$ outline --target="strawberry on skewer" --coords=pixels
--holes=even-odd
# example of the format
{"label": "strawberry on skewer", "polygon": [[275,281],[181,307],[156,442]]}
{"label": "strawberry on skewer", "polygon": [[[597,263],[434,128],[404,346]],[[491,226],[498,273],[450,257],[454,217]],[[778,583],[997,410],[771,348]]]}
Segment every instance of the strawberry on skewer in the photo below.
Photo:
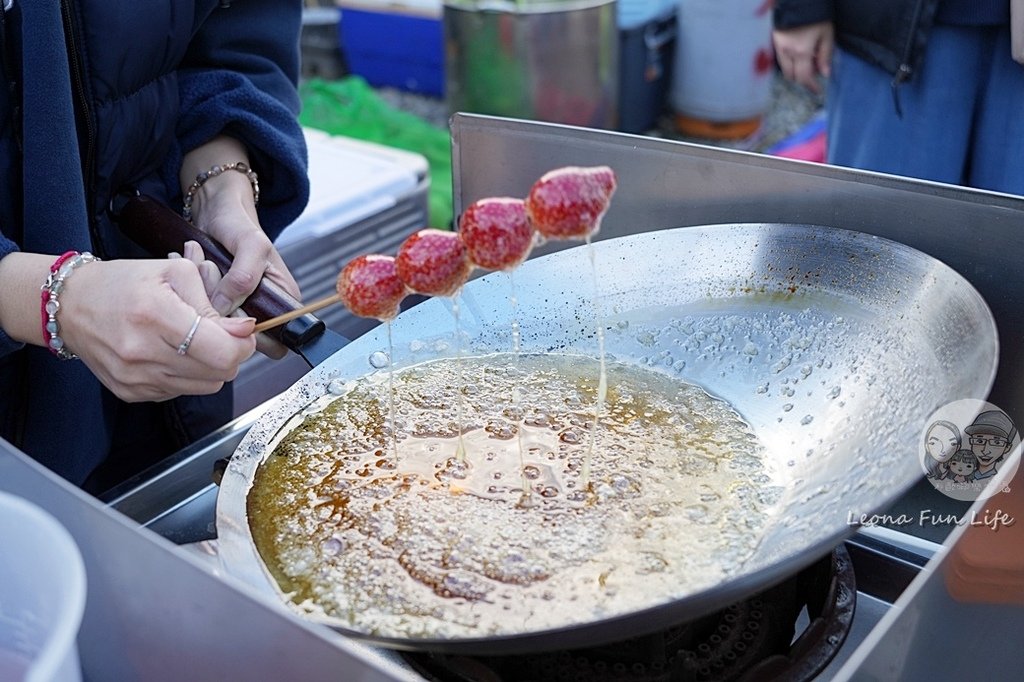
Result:
{"label": "strawberry on skewer", "polygon": [[453,296],[467,280],[473,266],[469,260],[466,247],[456,233],[427,228],[419,231],[409,236],[400,246],[395,260],[398,275],[408,288],[417,293],[435,296]]}
{"label": "strawberry on skewer", "polygon": [[263,332],[286,323],[291,320],[306,314],[315,312],[327,306],[340,301],[355,315],[389,322],[398,315],[400,303],[409,292],[405,285],[397,276],[394,258],[375,254],[357,256],[343,268],[337,277],[335,293],[311,303],[297,307],[283,314],[265,320],[255,325],[255,333]]}
{"label": "strawberry on skewer", "polygon": [[526,259],[534,243],[534,231],[527,218],[524,200],[504,197],[482,199],[470,205],[463,213],[459,221],[459,234],[467,249],[470,261],[476,266],[491,270],[512,270]]}
{"label": "strawberry on skewer", "polygon": [[354,315],[388,321],[398,316],[400,303],[408,292],[406,285],[398,276],[395,259],[389,256],[371,254],[356,257],[343,268],[338,277],[336,286],[341,301]]}
{"label": "strawberry on skewer", "polygon": [[585,239],[598,231],[602,217],[608,208],[617,183],[614,171],[608,166],[590,167],[564,167],[546,173],[532,186],[525,201],[526,211],[532,225],[543,236],[553,239]]}
{"label": "strawberry on skewer", "polygon": [[410,291],[431,296],[453,296],[467,280],[474,266],[492,270],[511,271],[526,259],[539,234],[550,239],[587,239],[597,232],[617,186],[616,173],[608,166],[581,167],[569,166],[549,171],[533,184],[525,200],[507,197],[485,198],[471,204],[460,218],[458,234],[429,228],[413,233],[400,246],[397,256],[365,255],[352,260],[338,276],[337,295],[261,324],[265,330],[307,310],[313,310],[340,299],[354,315],[385,320],[397,317],[400,302]]}

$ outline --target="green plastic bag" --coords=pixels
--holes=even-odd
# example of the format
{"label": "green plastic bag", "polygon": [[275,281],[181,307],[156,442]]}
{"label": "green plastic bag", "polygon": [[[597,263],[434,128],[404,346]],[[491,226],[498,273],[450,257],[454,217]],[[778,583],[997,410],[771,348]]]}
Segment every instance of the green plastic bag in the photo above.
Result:
{"label": "green plastic bag", "polygon": [[364,80],[356,75],[335,81],[312,79],[299,86],[303,109],[298,119],[302,125],[327,132],[418,153],[424,156],[429,164],[430,186],[428,192],[429,227],[449,230],[452,226],[452,172],[450,138],[447,132],[410,113],[396,109],[380,98]]}

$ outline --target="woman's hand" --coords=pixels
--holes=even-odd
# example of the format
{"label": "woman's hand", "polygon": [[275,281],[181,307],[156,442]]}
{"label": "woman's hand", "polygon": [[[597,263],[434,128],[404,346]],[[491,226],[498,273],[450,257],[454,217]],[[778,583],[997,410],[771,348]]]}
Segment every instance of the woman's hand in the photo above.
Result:
{"label": "woman's hand", "polygon": [[[215,276],[208,278],[216,283],[210,294],[210,299],[215,310],[222,315],[229,316],[237,311],[242,302],[254,291],[263,277],[270,279],[296,299],[300,301],[299,287],[269,239],[241,202],[232,201],[232,197],[218,195],[218,199],[208,202],[197,216],[197,226],[222,244],[233,256],[232,266],[218,281]],[[288,350],[264,334],[259,334],[258,350],[272,358],[282,358]],[[204,258],[200,248],[198,258]],[[246,191],[251,191],[246,180]],[[245,176],[238,174],[244,182]]]}
{"label": "woman's hand", "polygon": [[[234,171],[226,171],[207,180],[194,195],[192,207],[194,224],[222,244],[233,256],[232,265],[216,285],[210,295],[214,309],[223,316],[231,315],[255,289],[263,276],[273,281],[297,300],[302,300],[299,287],[272,243],[260,226],[255,206],[252,186],[245,174]],[[243,145],[236,140],[222,135],[186,155],[181,172],[181,184],[186,188],[198,173],[207,170],[213,165],[240,161],[248,163],[248,156]],[[284,347],[261,334],[258,349],[274,359],[287,353]]]}
{"label": "woman's hand", "polygon": [[819,75],[827,78],[830,74],[830,67],[834,45],[834,27],[830,20],[789,29],[776,29],[773,33],[773,39],[777,60],[784,76],[788,79],[800,84],[817,94],[822,90]]}
{"label": "woman's hand", "polygon": [[[161,401],[181,395],[213,394],[236,376],[240,365],[255,349],[253,318],[228,318],[220,316],[210,303],[198,267],[187,259],[166,260],[120,260],[91,263],[77,269],[62,292],[59,318],[62,338],[109,390],[125,401]],[[199,315],[200,321],[184,355],[177,351]]]}
{"label": "woman's hand", "polygon": [[[184,244],[182,254],[169,254],[171,258],[184,258],[189,260],[197,266],[207,295],[212,300],[224,279],[215,263],[206,259],[205,254],[200,244],[194,241],[189,241]],[[278,359],[286,354],[287,348],[273,339],[266,333],[256,334],[256,350],[270,357]],[[241,308],[236,308],[230,315],[234,317],[249,317]]]}

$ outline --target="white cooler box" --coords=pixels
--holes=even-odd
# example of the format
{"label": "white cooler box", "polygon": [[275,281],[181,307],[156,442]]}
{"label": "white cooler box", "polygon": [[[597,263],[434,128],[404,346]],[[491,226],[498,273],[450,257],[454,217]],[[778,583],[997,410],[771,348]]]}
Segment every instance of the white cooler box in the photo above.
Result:
{"label": "white cooler box", "polygon": [[[309,157],[310,201],[301,216],[281,234],[275,243],[293,275],[300,285],[305,303],[333,294],[340,269],[355,256],[365,253],[394,254],[406,236],[427,226],[428,165],[424,156],[380,145],[326,134],[320,131],[306,129]],[[234,385],[234,411],[235,417],[281,393],[309,370],[308,364],[291,352],[283,360],[273,361],[258,353],[243,364]],[[331,329],[351,340],[377,325],[377,321],[352,316],[341,304],[334,304],[316,313]]]}

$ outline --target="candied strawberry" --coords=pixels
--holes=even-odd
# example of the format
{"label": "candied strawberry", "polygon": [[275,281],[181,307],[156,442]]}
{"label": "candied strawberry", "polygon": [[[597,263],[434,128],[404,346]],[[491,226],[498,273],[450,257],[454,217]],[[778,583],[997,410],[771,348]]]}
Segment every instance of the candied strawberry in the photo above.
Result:
{"label": "candied strawberry", "polygon": [[565,167],[548,172],[533,185],[525,202],[526,210],[532,225],[540,234],[553,239],[582,239],[597,232],[602,218],[608,207],[616,186],[616,178],[613,170],[606,166],[591,167]]}
{"label": "candied strawberry", "polygon": [[449,296],[455,294],[467,279],[472,269],[465,246],[457,233],[432,229],[423,229],[411,235],[401,244],[396,257],[397,272],[402,281],[412,290],[420,294],[440,296]]}
{"label": "candied strawberry", "polygon": [[491,270],[510,270],[522,263],[530,252],[534,241],[534,232],[527,218],[524,201],[513,198],[487,198],[475,202],[464,211],[459,221],[459,234],[467,249],[469,258],[474,265]]}
{"label": "candied strawberry", "polygon": [[384,321],[395,318],[399,312],[399,304],[408,292],[404,282],[399,278],[394,257],[372,254],[358,256],[349,262],[342,270],[337,279],[336,287],[342,303],[354,314],[361,317],[374,318]]}

